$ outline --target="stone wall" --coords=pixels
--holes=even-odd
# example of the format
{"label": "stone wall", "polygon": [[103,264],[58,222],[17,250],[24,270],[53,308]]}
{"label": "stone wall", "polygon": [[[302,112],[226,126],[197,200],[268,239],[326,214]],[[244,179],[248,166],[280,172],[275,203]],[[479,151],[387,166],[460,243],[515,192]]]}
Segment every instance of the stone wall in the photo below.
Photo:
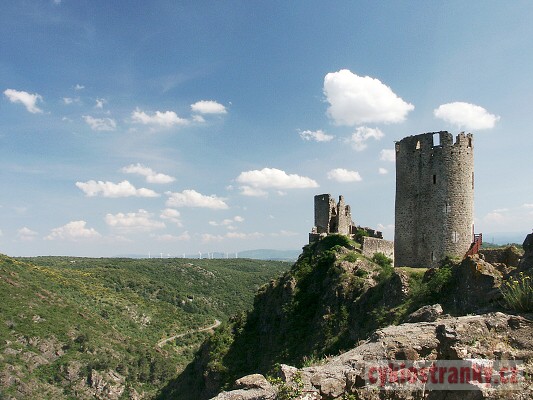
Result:
{"label": "stone wall", "polygon": [[362,247],[362,254],[367,257],[372,258],[375,254],[379,252],[390,258],[394,261],[394,242],[372,237],[364,237]]}
{"label": "stone wall", "polygon": [[466,254],[473,240],[474,169],[473,148],[473,135],[461,133],[457,137],[455,143],[451,134],[447,132],[433,132],[407,137],[396,143],[396,193],[395,216],[395,266],[428,267],[437,266],[440,260],[447,256],[462,257]]}
{"label": "stone wall", "polygon": [[514,267],[518,267],[521,257],[520,251],[514,246],[508,246],[510,247],[491,249],[481,249],[478,254],[482,255],[485,261],[492,264],[503,264]]}

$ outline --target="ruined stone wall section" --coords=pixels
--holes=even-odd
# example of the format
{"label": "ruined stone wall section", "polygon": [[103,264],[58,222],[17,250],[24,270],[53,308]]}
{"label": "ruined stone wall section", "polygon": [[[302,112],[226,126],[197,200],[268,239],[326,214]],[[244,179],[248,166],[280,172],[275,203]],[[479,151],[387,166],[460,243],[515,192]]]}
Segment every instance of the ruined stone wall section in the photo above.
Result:
{"label": "ruined stone wall section", "polygon": [[364,237],[362,247],[362,254],[367,257],[371,258],[377,253],[382,253],[386,256],[390,258],[394,261],[394,242],[376,238],[370,237]]}
{"label": "ruined stone wall section", "polygon": [[314,216],[316,232],[314,232],[319,234],[324,233],[330,233],[330,225],[332,217],[332,211],[336,209],[336,205],[330,194],[323,194],[314,196]]}
{"label": "ruined stone wall section", "polygon": [[463,257],[473,241],[474,168],[473,149],[473,138],[471,134],[466,135],[462,133],[457,136],[455,143],[451,134],[447,132],[433,132],[407,137],[396,143],[396,193],[395,216],[395,266],[434,267],[446,256]]}
{"label": "ruined stone wall section", "polygon": [[339,201],[337,207],[338,211],[337,220],[337,231],[339,234],[348,235],[351,233],[351,229],[352,223],[350,207],[345,204],[344,197],[339,195]]}

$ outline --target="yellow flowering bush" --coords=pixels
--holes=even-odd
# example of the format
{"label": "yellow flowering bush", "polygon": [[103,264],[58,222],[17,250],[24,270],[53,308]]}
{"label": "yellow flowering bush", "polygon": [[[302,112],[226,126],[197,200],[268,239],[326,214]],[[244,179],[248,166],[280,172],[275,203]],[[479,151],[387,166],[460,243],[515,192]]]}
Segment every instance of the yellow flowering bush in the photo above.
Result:
{"label": "yellow flowering bush", "polygon": [[525,274],[521,272],[517,277],[513,277],[504,283],[502,285],[500,289],[502,293],[505,302],[509,308],[518,311],[533,311],[533,286],[531,276]]}

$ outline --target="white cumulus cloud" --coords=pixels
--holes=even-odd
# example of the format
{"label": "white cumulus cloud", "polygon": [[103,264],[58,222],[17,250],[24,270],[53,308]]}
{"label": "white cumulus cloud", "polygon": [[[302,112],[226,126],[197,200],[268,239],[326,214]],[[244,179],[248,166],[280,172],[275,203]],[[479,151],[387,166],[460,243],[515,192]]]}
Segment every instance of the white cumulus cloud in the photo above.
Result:
{"label": "white cumulus cloud", "polygon": [[305,130],[298,133],[303,140],[321,142],[326,142],[330,141],[335,138],[333,137],[335,136],[327,134],[321,130],[313,131],[309,130]]}
{"label": "white cumulus cloud", "polygon": [[191,105],[191,111],[202,114],[226,114],[227,112],[225,106],[215,101],[209,100],[203,100],[195,103]]}
{"label": "white cumulus cloud", "polygon": [[171,208],[167,208],[163,210],[162,209],[160,216],[161,219],[168,220],[171,222],[175,223],[177,226],[182,227],[182,223],[180,219],[180,212],[177,210]]}
{"label": "white cumulus cloud", "polygon": [[97,238],[101,236],[94,228],[86,228],[86,221],[81,220],[77,221],[72,221],[60,227],[52,229],[51,233],[44,238],[47,240],[67,240],[76,241],[82,239],[90,239]]}
{"label": "white cumulus cloud", "polygon": [[396,95],[390,88],[377,79],[367,76],[362,77],[345,69],[337,72],[328,73],[325,77],[323,91],[330,105],[327,111],[328,116],[338,125],[351,126],[368,123],[398,123],[404,121],[408,113],[414,109],[413,105],[406,102]]}
{"label": "white cumulus cloud", "polygon": [[395,150],[393,149],[382,149],[380,153],[380,160],[385,161],[391,162],[395,162],[396,156]]}
{"label": "white cumulus cloud", "polygon": [[213,195],[204,195],[192,189],[188,189],[181,192],[165,192],[169,196],[166,205],[168,207],[193,207],[215,209],[227,209],[228,206],[223,199]]}
{"label": "white cumulus cloud", "polygon": [[328,179],[337,181],[341,183],[352,182],[357,182],[362,180],[360,173],[356,171],[351,171],[346,169],[340,168],[330,170],[327,174]]}
{"label": "white cumulus cloud", "polygon": [[285,171],[274,168],[264,168],[261,170],[254,170],[242,172],[237,178],[236,181],[244,185],[244,187],[250,187],[256,189],[267,189],[271,188],[276,189],[291,189],[314,188],[319,186],[317,182],[310,178],[293,174],[287,174]]}
{"label": "white cumulus cloud", "polygon": [[36,93],[32,94],[24,91],[20,91],[13,89],[6,89],[3,94],[8,98],[10,102],[15,103],[19,103],[23,104],[26,108],[28,112],[33,113],[42,113],[43,111],[37,107],[37,102],[42,102],[43,100],[42,96]]}
{"label": "white cumulus cloud", "polygon": [[32,241],[38,234],[38,233],[26,227],[23,227],[17,231],[17,236],[19,240],[24,241]]}
{"label": "white cumulus cloud", "polygon": [[382,175],[388,174],[388,170],[385,168],[380,167],[378,170],[378,173]]}
{"label": "white cumulus cloud", "polygon": [[87,115],[82,117],[92,130],[99,131],[112,131],[116,129],[116,123],[114,119],[108,118],[95,118],[91,116]]}
{"label": "white cumulus cloud", "polygon": [[137,109],[131,113],[131,118],[134,123],[138,123],[146,125],[150,125],[163,127],[182,126],[186,125],[190,122],[186,119],[181,118],[173,111],[163,111],[165,112],[157,111],[153,115],[149,115],[139,109]]}
{"label": "white cumulus cloud", "polygon": [[132,174],[137,174],[145,177],[147,182],[150,183],[164,184],[173,182],[175,179],[174,177],[161,173],[156,172],[150,168],[143,165],[139,163],[135,164],[132,164],[121,169],[122,172]]}
{"label": "white cumulus cloud", "polygon": [[500,118],[499,116],[491,114],[487,110],[480,106],[464,102],[454,102],[450,103],[444,104],[434,110],[434,116],[447,122],[462,128],[469,130],[480,130],[493,128],[496,123]]}
{"label": "white cumulus cloud", "polygon": [[138,212],[112,214],[109,213],[105,215],[105,223],[111,227],[119,229],[126,232],[151,231],[151,230],[165,228],[166,226],[164,222],[158,221],[153,219],[153,214],[143,209],[139,209]]}
{"label": "white cumulus cloud", "polygon": [[361,151],[367,148],[367,144],[366,142],[370,139],[379,140],[384,137],[384,133],[380,129],[376,128],[371,128],[363,126],[362,127],[358,127],[351,137],[348,141],[356,151]]}
{"label": "white cumulus cloud", "polygon": [[90,180],[86,182],[76,182],[76,186],[81,190],[89,197],[94,197],[100,195],[104,197],[114,198],[125,197],[157,197],[160,195],[151,189],[143,188],[138,189],[127,180],[118,183]]}

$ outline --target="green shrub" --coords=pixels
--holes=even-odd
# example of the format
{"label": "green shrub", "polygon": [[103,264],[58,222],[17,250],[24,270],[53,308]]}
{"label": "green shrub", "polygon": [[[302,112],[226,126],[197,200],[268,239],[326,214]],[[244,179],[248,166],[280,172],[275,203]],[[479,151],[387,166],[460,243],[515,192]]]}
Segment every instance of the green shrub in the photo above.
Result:
{"label": "green shrub", "polygon": [[526,312],[533,311],[533,287],[530,275],[525,275],[521,272],[516,279],[510,279],[503,284],[500,289],[505,302],[508,307],[516,311],[521,311]]}
{"label": "green shrub", "polygon": [[384,255],[384,254],[379,252],[374,254],[372,261],[379,265],[381,269],[377,278],[378,282],[383,282],[391,276],[394,271],[394,267],[392,265],[392,260]]}
{"label": "green shrub", "polygon": [[320,240],[320,244],[321,248],[325,250],[329,250],[336,246],[339,246],[349,248],[353,246],[352,242],[348,237],[344,235],[335,234],[333,235],[329,235]]}

